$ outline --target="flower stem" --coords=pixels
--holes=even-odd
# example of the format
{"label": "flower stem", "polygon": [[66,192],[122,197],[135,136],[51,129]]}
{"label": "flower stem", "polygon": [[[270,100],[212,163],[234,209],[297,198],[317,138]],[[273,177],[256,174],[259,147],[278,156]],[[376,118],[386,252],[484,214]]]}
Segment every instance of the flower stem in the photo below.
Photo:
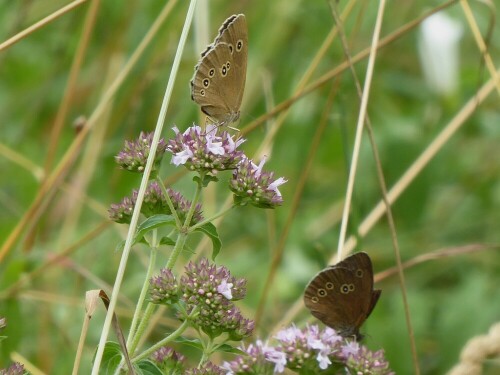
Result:
{"label": "flower stem", "polygon": [[[131,355],[133,355],[137,346],[141,336],[145,329],[149,321],[154,310],[156,305],[150,302],[147,306],[145,310],[144,315],[134,336],[132,340],[131,345],[129,349]],[[187,234],[179,232],[176,242],[166,266],[167,269],[172,269],[180,252],[184,247],[187,238]]]}
{"label": "flower stem", "polygon": [[[166,268],[173,269],[179,254],[182,250],[187,239],[187,231],[181,230],[178,234],[177,240],[173,250],[166,264]],[[183,227],[187,227],[192,218],[198,201],[200,196],[201,190],[201,186],[197,184],[197,188],[195,192],[194,197],[189,210],[187,214],[185,222]]]}
{"label": "flower stem", "polygon": [[150,302],[149,302],[145,309],[144,314],[140,323],[134,335],[130,345],[129,352],[130,357],[134,354],[140,339],[142,335],[145,330],[147,325],[156,306],[156,305]]}
{"label": "flower stem", "polygon": [[198,368],[202,368],[202,365],[206,362],[207,362],[210,355],[213,351],[213,341],[209,336],[209,339],[206,345],[204,345],[203,355],[202,356],[198,365]]}
{"label": "flower stem", "polygon": [[176,243],[168,260],[166,266],[166,268],[172,270],[176,262],[178,256],[184,247],[184,245],[187,239],[187,234],[180,232],[179,231]]}
{"label": "flower stem", "polygon": [[162,179],[158,176],[156,176],[156,180],[158,183],[161,189],[166,200],[168,206],[176,222],[177,228],[181,228],[182,224],[179,218],[178,214],[173,205],[173,203],[164,184],[163,183]]}
{"label": "flower stem", "polygon": [[191,205],[187,214],[186,217],[184,224],[184,228],[188,228],[191,221],[194,213],[196,209],[196,206],[199,200],[201,195],[202,185],[198,183],[192,200]]}
{"label": "flower stem", "polygon": [[235,205],[231,205],[230,207],[223,209],[211,217],[204,220],[196,224],[189,228],[189,232],[193,232],[196,229],[210,222],[212,222],[216,219],[226,214],[227,213],[236,206]]}
{"label": "flower stem", "polygon": [[168,336],[162,340],[158,342],[131,360],[134,363],[149,356],[154,352],[168,343],[174,340],[180,336],[188,327],[190,322],[190,319],[198,313],[198,309],[196,306],[191,313],[177,329],[172,333]]}
{"label": "flower stem", "polygon": [[140,314],[143,307],[144,303],[149,287],[149,281],[152,275],[156,261],[156,257],[158,249],[157,228],[152,231],[153,237],[151,243],[151,251],[150,260],[145,278],[137,304],[132,321],[127,342],[128,349],[136,335],[136,329]]}
{"label": "flower stem", "polygon": [[[127,238],[120,262],[111,297],[109,306],[103,326],[92,369],[92,375],[98,375],[104,353],[105,345],[109,332],[123,278],[135,231],[140,213],[140,209],[144,198],[144,193],[146,189],[148,180],[153,166],[157,147],[165,120],[170,100],[181,59],[182,53],[186,42],[189,29],[193,18],[196,0],[190,0],[185,22],[179,41],[178,47],[172,65],[170,77],[168,82],[157,123],[150,152],[139,191],[138,197],[131,221]],[[167,12],[161,12],[162,15]]]}

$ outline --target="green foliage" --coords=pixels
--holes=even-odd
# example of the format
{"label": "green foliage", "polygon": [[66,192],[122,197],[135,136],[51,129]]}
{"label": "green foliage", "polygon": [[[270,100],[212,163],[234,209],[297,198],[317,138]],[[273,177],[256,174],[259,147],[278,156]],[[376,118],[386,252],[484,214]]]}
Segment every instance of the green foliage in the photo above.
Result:
{"label": "green foliage", "polygon": [[203,346],[200,340],[201,339],[188,339],[184,337],[180,337],[176,339],[175,342],[187,345],[200,351],[204,350],[203,349]]}
{"label": "green foliage", "polygon": [[105,346],[102,363],[99,373],[103,375],[108,374],[113,374],[117,370],[119,365],[123,358],[121,351],[120,345],[115,342],[107,342]]}
{"label": "green foliage", "polygon": [[206,235],[210,238],[213,247],[212,252],[212,260],[214,261],[222,247],[222,243],[218,234],[217,229],[212,223],[207,223],[195,229],[195,231],[200,232]]}
{"label": "green foliage", "polygon": [[137,375],[163,375],[164,373],[152,362],[148,360],[141,360],[136,364],[134,365],[135,369]]}
{"label": "green foliage", "polygon": [[139,242],[146,234],[154,229],[159,228],[163,226],[171,226],[175,227],[176,223],[174,217],[170,215],[159,214],[149,217],[137,226],[137,232],[134,240],[134,244]]}
{"label": "green foliage", "polygon": [[217,177],[210,175],[205,175],[204,174],[203,179],[198,176],[194,176],[192,180],[204,187],[206,187],[208,186],[210,182],[217,182],[219,179]]}

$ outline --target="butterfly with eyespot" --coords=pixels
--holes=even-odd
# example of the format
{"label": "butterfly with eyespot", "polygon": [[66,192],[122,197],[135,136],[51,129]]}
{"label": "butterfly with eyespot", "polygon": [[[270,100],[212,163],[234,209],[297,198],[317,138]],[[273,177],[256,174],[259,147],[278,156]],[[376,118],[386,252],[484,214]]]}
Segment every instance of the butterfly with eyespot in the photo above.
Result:
{"label": "butterfly with eyespot", "polygon": [[371,260],[366,252],[358,252],[338,263],[328,267],[314,276],[305,289],[304,302],[312,315],[328,326],[336,330],[338,334],[344,337],[353,337],[358,341],[362,339],[359,329],[371,313],[381,295],[381,290],[373,290],[373,270]]}
{"label": "butterfly with eyespot", "polygon": [[231,15],[222,25],[217,36],[214,41],[201,55],[201,59],[195,67],[195,72],[191,82],[191,98],[200,106],[202,111],[211,119],[219,124],[227,125],[237,120],[240,114],[240,106],[242,101],[246,78],[248,47],[248,33],[246,20],[243,14]]}

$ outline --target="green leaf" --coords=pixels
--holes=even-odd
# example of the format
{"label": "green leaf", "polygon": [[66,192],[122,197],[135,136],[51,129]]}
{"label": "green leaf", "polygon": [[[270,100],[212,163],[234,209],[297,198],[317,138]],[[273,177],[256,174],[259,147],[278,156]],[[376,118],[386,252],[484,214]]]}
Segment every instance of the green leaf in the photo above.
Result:
{"label": "green leaf", "polygon": [[195,348],[201,350],[199,351],[203,351],[203,346],[200,340],[198,339],[187,339],[183,337],[180,337],[175,340],[174,341],[178,343],[184,344]]}
{"label": "green leaf", "polygon": [[201,176],[194,176],[193,179],[195,182],[203,187],[207,187],[210,182],[216,182],[220,180],[216,177],[211,175],[205,175],[202,180],[200,177]]}
{"label": "green leaf", "polygon": [[100,366],[99,373],[103,375],[115,373],[123,357],[120,346],[117,342],[107,342],[104,349],[103,354],[102,361]]}
{"label": "green leaf", "polygon": [[250,200],[248,197],[242,197],[238,195],[234,194],[233,197],[233,202],[235,206],[246,206]]}
{"label": "green leaf", "polygon": [[197,231],[201,232],[205,234],[211,239],[213,247],[212,258],[213,262],[215,259],[219,252],[222,246],[222,244],[216,228],[212,223],[207,223],[202,226],[195,229],[195,231]]}
{"label": "green leaf", "polygon": [[221,345],[215,348],[214,352],[222,352],[231,353],[239,355],[243,355],[247,353],[239,349],[228,344],[221,344]]}
{"label": "green leaf", "polygon": [[152,361],[148,360],[142,360],[134,364],[136,375],[163,375],[163,373]]}
{"label": "green leaf", "polygon": [[185,244],[182,250],[184,253],[191,254],[189,255],[195,254],[195,251],[189,246]]}
{"label": "green leaf", "polygon": [[117,244],[115,248],[115,252],[121,252],[124,248],[126,241],[124,240],[122,241],[121,241]]}
{"label": "green leaf", "polygon": [[[119,252],[123,251],[126,241],[124,240],[118,243],[115,248],[115,252]],[[139,238],[137,238],[135,239],[132,245],[139,243],[145,244],[145,245],[149,246],[149,244],[143,236]]]}
{"label": "green leaf", "polygon": [[159,227],[169,225],[174,226],[176,225],[175,220],[172,215],[159,214],[149,217],[145,221],[138,225],[136,235],[134,240],[134,244],[135,244],[143,240],[144,235],[150,231]]}
{"label": "green leaf", "polygon": [[171,237],[165,236],[160,239],[160,245],[166,245],[173,246],[175,245],[175,241],[170,238]]}

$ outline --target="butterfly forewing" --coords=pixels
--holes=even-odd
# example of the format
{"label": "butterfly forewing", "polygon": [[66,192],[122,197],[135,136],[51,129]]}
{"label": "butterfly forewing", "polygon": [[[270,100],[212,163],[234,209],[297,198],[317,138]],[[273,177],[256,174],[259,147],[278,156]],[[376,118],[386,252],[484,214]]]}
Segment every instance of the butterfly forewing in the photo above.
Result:
{"label": "butterfly forewing", "polygon": [[[198,67],[192,82],[192,99],[201,106],[201,110],[208,116],[221,121],[225,114],[228,114],[235,105],[236,98],[227,94],[231,89],[224,85],[226,80],[231,80],[236,73],[231,64],[232,56],[229,47],[224,44],[219,44],[207,52],[202,62]],[[220,100],[214,100],[214,98],[220,98]]]}

